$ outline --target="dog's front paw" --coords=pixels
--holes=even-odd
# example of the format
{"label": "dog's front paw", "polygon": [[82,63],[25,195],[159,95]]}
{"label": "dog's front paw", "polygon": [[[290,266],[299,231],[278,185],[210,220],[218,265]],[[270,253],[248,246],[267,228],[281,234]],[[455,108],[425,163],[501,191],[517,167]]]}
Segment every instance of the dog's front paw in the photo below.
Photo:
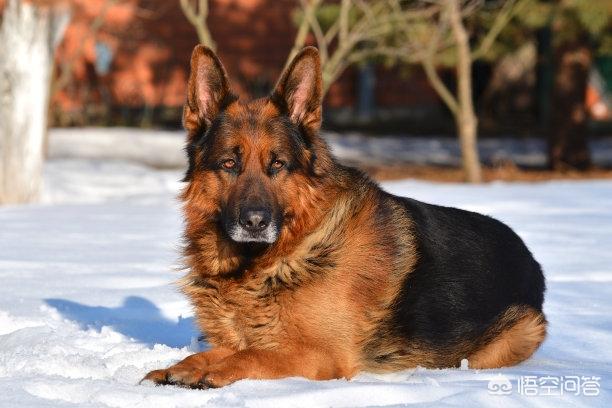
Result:
{"label": "dog's front paw", "polygon": [[148,373],[141,381],[150,381],[158,385],[172,385],[190,388],[207,388],[208,386],[202,381],[204,377],[205,372],[201,369],[190,367],[182,367],[178,365],[165,369],[155,370]]}
{"label": "dog's front paw", "polygon": [[244,376],[239,374],[238,370],[229,369],[225,367],[219,367],[217,368],[212,368],[207,371],[201,381],[204,387],[209,388],[218,388],[226,386],[234,382],[244,378]]}
{"label": "dog's front paw", "polygon": [[166,384],[168,383],[167,378],[168,370],[164,369],[160,369],[158,370],[154,370],[148,373],[139,383],[140,384],[146,381],[149,381],[154,383],[157,385],[161,385]]}

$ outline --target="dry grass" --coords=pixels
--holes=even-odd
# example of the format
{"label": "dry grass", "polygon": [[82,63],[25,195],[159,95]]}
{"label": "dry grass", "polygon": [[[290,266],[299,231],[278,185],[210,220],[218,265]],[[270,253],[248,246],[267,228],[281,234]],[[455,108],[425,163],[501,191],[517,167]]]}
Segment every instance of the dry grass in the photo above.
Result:
{"label": "dry grass", "polygon": [[[530,169],[520,168],[512,164],[506,164],[502,166],[483,168],[483,175],[485,182],[499,181],[518,182],[537,182],[553,180],[579,180],[612,179],[612,169],[594,168],[587,171],[555,171],[543,169]],[[409,178],[441,182],[461,182],[465,181],[463,172],[461,168],[426,165],[394,165],[390,166],[366,166],[361,168],[375,179],[379,181]]]}

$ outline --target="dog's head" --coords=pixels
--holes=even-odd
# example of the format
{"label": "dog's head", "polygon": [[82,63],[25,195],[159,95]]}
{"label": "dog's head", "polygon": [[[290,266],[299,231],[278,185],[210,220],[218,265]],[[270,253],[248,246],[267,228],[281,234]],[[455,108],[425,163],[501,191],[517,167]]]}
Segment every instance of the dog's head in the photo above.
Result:
{"label": "dog's head", "polygon": [[269,97],[242,104],[231,92],[226,72],[216,55],[209,48],[199,45],[194,48],[191,60],[191,72],[188,85],[188,99],[183,111],[183,122],[188,134],[189,167],[184,180],[190,183],[184,199],[197,201],[198,210],[214,214],[219,226],[233,242],[272,244],[277,240],[284,227],[299,213],[314,181],[322,175],[331,160],[326,144],[318,135],[321,122],[322,79],[318,51],[311,47],[304,48],[286,69]]}

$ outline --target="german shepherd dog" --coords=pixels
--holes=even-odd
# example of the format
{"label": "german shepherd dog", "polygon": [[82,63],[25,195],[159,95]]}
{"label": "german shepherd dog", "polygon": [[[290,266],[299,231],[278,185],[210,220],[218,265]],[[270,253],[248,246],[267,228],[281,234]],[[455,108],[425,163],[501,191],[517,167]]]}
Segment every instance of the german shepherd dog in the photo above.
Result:
{"label": "german shepherd dog", "polygon": [[292,60],[269,97],[242,104],[230,91],[227,73],[214,53],[200,44],[193,50],[183,122],[188,134],[187,149],[189,160],[182,196],[186,223],[184,259],[188,273],[183,282],[183,290],[192,302],[199,327],[205,334],[212,349],[191,356],[166,369],[151,371],[144,380],[195,388],[221,387],[241,379],[274,379],[297,376],[318,380],[350,378],[362,371],[389,372],[420,366],[433,368],[456,367],[466,358],[471,368],[485,369],[514,365],[530,357],[546,337],[546,322],[542,309],[545,286],[542,270],[520,238],[503,223],[478,213],[427,204],[387,193],[360,171],[338,164],[319,133],[322,111],[322,79],[318,50],[307,46]]}

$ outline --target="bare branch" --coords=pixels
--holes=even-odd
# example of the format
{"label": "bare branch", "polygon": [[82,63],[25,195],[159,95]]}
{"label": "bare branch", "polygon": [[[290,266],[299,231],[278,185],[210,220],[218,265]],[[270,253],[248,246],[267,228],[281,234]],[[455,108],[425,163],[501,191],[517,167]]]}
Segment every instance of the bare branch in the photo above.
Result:
{"label": "bare branch", "polygon": [[456,99],[448,89],[439,76],[437,72],[435,67],[434,62],[431,58],[424,58],[421,62],[422,66],[427,77],[431,85],[445,103],[451,112],[456,115],[458,111],[458,104]]}
{"label": "bare branch", "polygon": [[189,22],[193,25],[196,30],[198,37],[200,43],[214,50],[216,49],[216,45],[208,28],[207,23],[207,19],[209,10],[208,5],[208,0],[196,0],[195,4],[190,0],[180,0],[181,9]]}
{"label": "bare branch", "polygon": [[[436,53],[443,31],[446,31],[446,26],[448,17],[445,15],[440,17],[440,21],[436,30],[427,48],[427,50],[421,64],[430,83],[434,89],[442,99],[452,113],[456,116],[459,111],[459,104],[457,99],[450,91],[443,82],[437,72],[436,67]],[[451,2],[455,0],[447,0]]]}
{"label": "bare branch", "polygon": [[295,37],[294,44],[287,58],[284,68],[287,68],[290,63],[298,52],[303,48],[310,30],[310,20],[316,13],[321,2],[321,0],[307,0],[302,2],[302,18]]}
{"label": "bare branch", "polygon": [[[322,64],[325,64],[328,58],[328,44],[325,39],[325,36],[316,15],[316,7],[309,13],[305,13],[305,17],[315,37],[319,50]],[[308,7],[307,0],[300,0],[303,9],[307,10]],[[318,9],[318,4],[316,6]]]}
{"label": "bare branch", "polygon": [[459,6],[459,12],[461,17],[463,18],[467,17],[471,15],[484,5],[484,0],[469,0]]}
{"label": "bare branch", "polygon": [[349,13],[351,5],[351,0],[342,0],[341,3],[339,17],[339,41],[341,42],[345,41],[348,35],[349,27]]}
{"label": "bare branch", "polygon": [[472,53],[472,59],[477,59],[482,57],[489,51],[501,32],[506,26],[516,13],[530,4],[533,0],[507,0],[504,4],[501,10],[497,14],[491,27],[484,38]]}
{"label": "bare branch", "polygon": [[456,44],[457,52],[457,62],[456,66],[458,83],[458,89],[459,103],[462,110],[472,105],[472,94],[470,81],[462,80],[466,78],[471,78],[471,67],[472,61],[469,46],[469,36],[463,24],[459,0],[448,0],[448,18]]}
{"label": "bare branch", "polygon": [[405,62],[410,64],[421,63],[425,57],[425,50],[413,49],[407,46],[403,48],[378,45],[377,46],[366,48],[353,52],[348,58],[349,65],[351,64],[364,62],[373,58],[382,57],[387,57],[399,61]]}
{"label": "bare branch", "polygon": [[339,21],[338,19],[334,21],[334,22],[328,29],[325,34],[325,40],[327,44],[330,44],[334,38],[338,35],[338,33],[340,28]]}

